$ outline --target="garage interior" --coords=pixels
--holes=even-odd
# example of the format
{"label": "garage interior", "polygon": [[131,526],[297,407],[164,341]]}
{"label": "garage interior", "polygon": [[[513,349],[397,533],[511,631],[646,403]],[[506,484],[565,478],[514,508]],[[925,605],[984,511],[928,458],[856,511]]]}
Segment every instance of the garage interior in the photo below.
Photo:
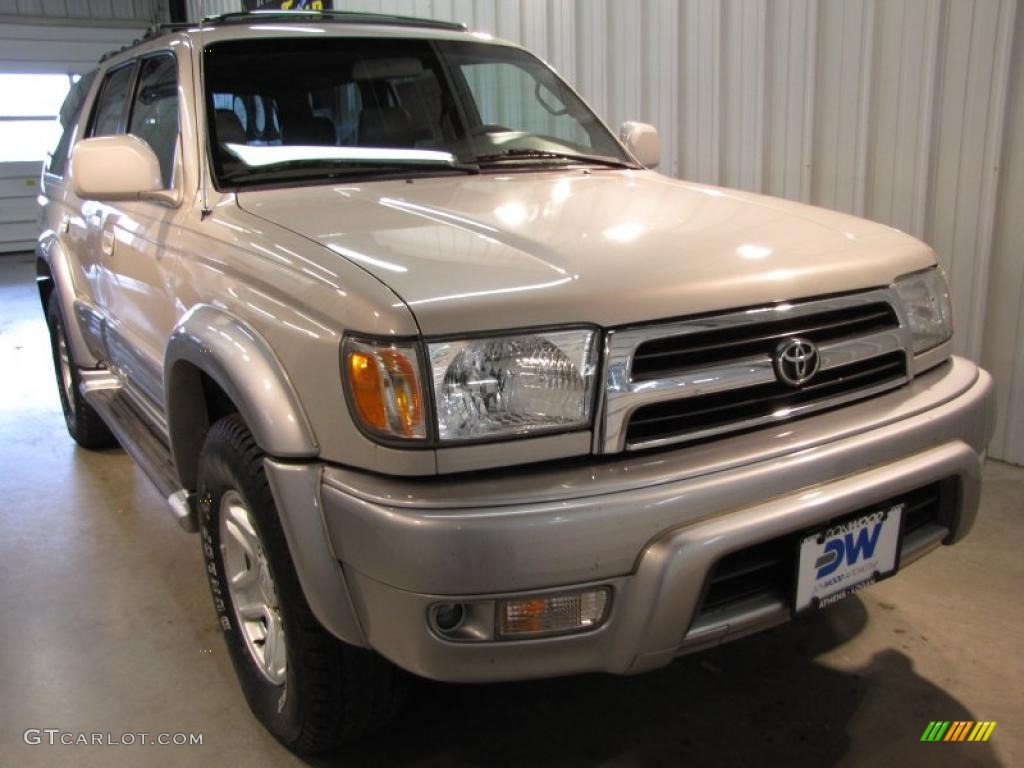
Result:
{"label": "garage interior", "polygon": [[[407,710],[390,729],[321,764],[380,766],[603,765],[948,765],[1011,766],[1024,764],[1024,660],[1024,561],[1024,199],[1024,9],[1018,0],[587,0],[423,0],[335,3],[333,7],[449,19],[520,43],[552,64],[612,127],[632,118],[656,124],[664,141],[660,172],[693,181],[752,190],[854,213],[919,236],[935,248],[952,285],[957,352],[983,364],[997,380],[998,412],[977,524],[968,539],[829,609],[729,645],[679,659],[670,668],[633,678],[590,676],[517,684],[468,686],[422,683]],[[0,627],[1,764],[98,766],[123,761],[141,765],[300,765],[248,713],[216,625],[196,538],[182,534],[155,490],[121,450],[91,453],[75,447],[64,429],[34,269],[39,162],[0,145],[0,365],[5,372],[0,399],[0,485],[8,500],[0,510],[0,604],[7,619]],[[198,19],[200,4],[149,0],[0,0],[0,77],[34,75],[71,78],[91,70],[99,56],[180,13]],[[203,732],[201,747],[32,746],[22,736],[29,727],[88,732]],[[933,720],[998,721],[985,744],[922,745],[922,730]],[[0,94],[1,145],[57,114],[26,111],[7,91]],[[211,0],[203,5],[207,14],[236,11],[241,3]]]}

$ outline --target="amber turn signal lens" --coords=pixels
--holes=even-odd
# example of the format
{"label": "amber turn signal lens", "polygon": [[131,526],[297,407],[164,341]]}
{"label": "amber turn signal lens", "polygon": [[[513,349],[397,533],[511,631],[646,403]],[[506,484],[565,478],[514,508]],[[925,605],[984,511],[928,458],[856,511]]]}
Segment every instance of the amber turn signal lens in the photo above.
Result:
{"label": "amber turn signal lens", "polygon": [[349,357],[349,372],[355,407],[365,425],[381,431],[386,430],[385,411],[380,383],[380,374],[379,367],[372,356],[359,352],[350,352]]}
{"label": "amber turn signal lens", "polygon": [[595,629],[606,620],[610,591],[606,586],[592,589],[543,595],[538,597],[500,601],[498,608],[498,638],[533,637],[571,633]]}
{"label": "amber turn signal lens", "polygon": [[349,340],[346,344],[345,357],[350,395],[355,412],[366,428],[385,435],[406,438],[421,438],[426,436],[425,423],[415,347],[377,346]]}

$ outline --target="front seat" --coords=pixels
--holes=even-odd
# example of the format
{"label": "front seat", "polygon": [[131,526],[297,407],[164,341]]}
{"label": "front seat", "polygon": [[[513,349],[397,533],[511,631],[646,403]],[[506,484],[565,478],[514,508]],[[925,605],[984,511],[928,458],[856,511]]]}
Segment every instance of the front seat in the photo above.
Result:
{"label": "front seat", "polygon": [[218,143],[222,145],[229,144],[247,144],[247,137],[245,131],[239,119],[232,109],[218,108],[215,112],[215,126]]}
{"label": "front seat", "polygon": [[283,126],[283,143],[291,145],[336,146],[336,133],[334,123],[328,118],[315,116],[310,114],[297,119],[294,115],[290,116]]}
{"label": "front seat", "polygon": [[402,107],[364,107],[360,113],[358,129],[358,142],[360,146],[370,147],[411,148],[415,146],[415,127],[409,114]]}

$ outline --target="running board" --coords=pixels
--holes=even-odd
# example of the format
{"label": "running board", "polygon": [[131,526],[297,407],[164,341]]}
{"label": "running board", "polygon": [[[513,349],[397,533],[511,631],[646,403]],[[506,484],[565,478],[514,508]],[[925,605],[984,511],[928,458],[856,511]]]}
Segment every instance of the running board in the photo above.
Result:
{"label": "running board", "polygon": [[122,446],[154,485],[167,502],[175,519],[184,530],[195,533],[198,529],[192,499],[185,489],[181,489],[169,450],[131,406],[120,386],[115,383],[111,386],[95,385],[82,387],[83,394],[86,400],[98,413]]}

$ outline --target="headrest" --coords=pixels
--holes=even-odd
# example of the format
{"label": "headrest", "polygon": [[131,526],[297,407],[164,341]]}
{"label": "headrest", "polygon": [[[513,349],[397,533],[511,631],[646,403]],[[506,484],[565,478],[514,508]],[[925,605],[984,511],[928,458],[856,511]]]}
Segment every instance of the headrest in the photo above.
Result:
{"label": "headrest", "polygon": [[360,113],[358,127],[358,142],[360,146],[369,147],[412,148],[415,142],[415,127],[409,114],[401,107],[364,107]]}
{"label": "headrest", "polygon": [[353,80],[360,81],[370,81],[387,79],[416,77],[423,73],[423,66],[420,59],[409,57],[399,58],[360,60],[353,65],[352,76]]}
{"label": "headrest", "polygon": [[283,125],[283,143],[293,145],[335,146],[336,142],[336,133],[334,123],[328,118],[313,116],[297,121],[294,116]]}
{"label": "headrest", "polygon": [[217,138],[219,143],[224,144],[232,143],[237,144],[246,144],[248,140],[244,129],[238,117],[231,109],[223,108],[218,108],[215,112],[215,125]]}

